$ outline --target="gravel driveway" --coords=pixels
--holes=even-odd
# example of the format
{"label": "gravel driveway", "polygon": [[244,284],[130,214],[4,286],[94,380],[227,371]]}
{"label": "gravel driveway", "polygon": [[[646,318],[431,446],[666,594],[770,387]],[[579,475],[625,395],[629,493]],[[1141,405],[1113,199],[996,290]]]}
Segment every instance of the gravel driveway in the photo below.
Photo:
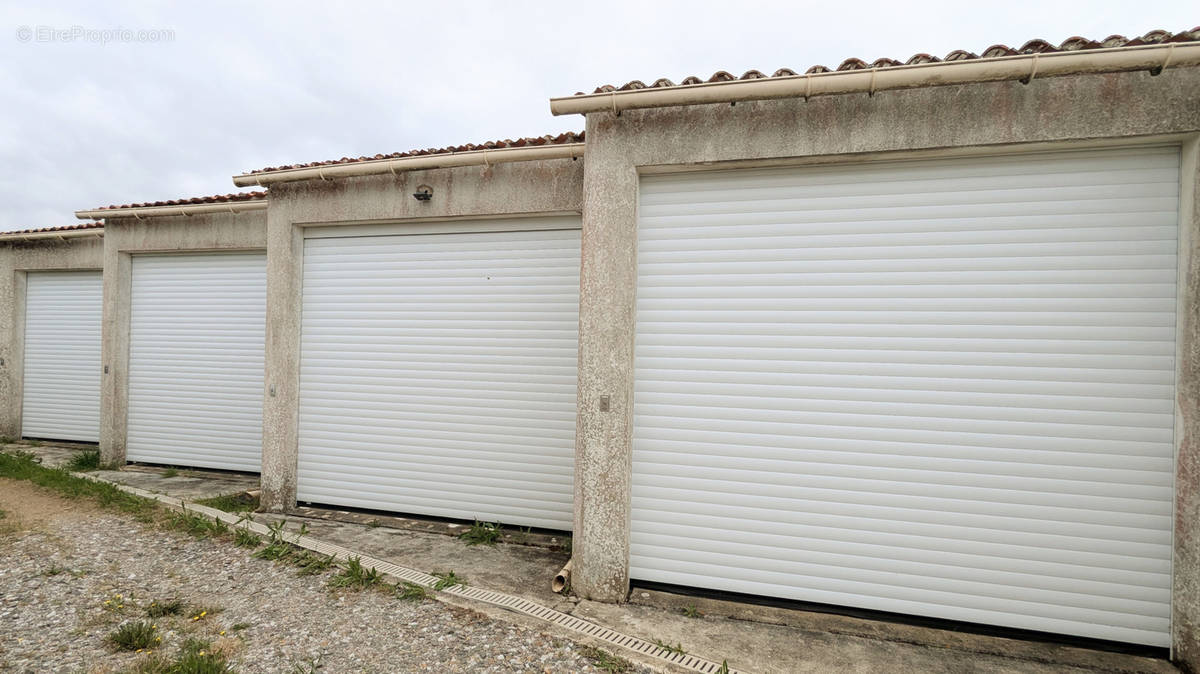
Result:
{"label": "gravel driveway", "polygon": [[[142,524],[129,517],[98,509],[86,501],[67,501],[26,483],[0,479],[0,646],[0,672],[95,672],[148,671],[151,659],[175,656],[189,638],[223,654],[238,672],[600,672],[597,668],[578,644],[434,601],[407,602],[378,591],[331,591],[327,585],[331,571],[312,576],[297,576],[294,567],[257,559],[226,540],[197,539]],[[104,640],[117,626],[138,620],[152,622],[161,641],[153,653],[114,652]],[[174,600],[182,602],[181,614],[147,618],[147,609]]]}

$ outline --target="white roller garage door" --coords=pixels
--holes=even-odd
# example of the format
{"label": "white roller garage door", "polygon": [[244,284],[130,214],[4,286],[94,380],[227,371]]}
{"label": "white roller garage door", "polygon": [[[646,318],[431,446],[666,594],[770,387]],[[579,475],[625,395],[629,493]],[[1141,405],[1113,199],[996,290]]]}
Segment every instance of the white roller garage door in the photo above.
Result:
{"label": "white roller garage door", "polygon": [[640,187],[631,576],[639,579],[1167,647],[1171,594],[1176,278],[1180,155],[1175,147],[644,177]]}
{"label": "white roller garage door", "polygon": [[266,262],[264,253],[206,253],[134,256],[132,264],[127,460],[154,463],[256,472],[260,470],[264,368]]}
{"label": "white roller garage door", "polygon": [[561,529],[571,529],[572,520],[580,238],[578,217],[466,224],[477,231],[396,235],[390,228],[391,235],[307,239],[305,243],[298,494],[302,501]]}
{"label": "white roller garage door", "polygon": [[102,274],[98,272],[29,272],[26,278],[22,432],[23,437],[92,442],[99,442],[101,355]]}

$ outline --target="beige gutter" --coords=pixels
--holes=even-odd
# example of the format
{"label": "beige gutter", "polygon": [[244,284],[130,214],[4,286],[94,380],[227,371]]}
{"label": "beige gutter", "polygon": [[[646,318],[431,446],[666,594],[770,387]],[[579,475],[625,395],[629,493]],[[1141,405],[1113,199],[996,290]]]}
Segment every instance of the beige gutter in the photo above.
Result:
{"label": "beige gutter", "polygon": [[74,213],[78,219],[109,219],[119,217],[130,217],[137,218],[178,215],[186,216],[213,213],[237,213],[267,209],[267,199],[178,205],[123,208],[108,208],[78,211]]}
{"label": "beige gutter", "polygon": [[582,157],[584,152],[584,143],[570,143],[524,147],[489,149],[364,161],[313,167],[286,169],[233,176],[233,183],[239,187],[254,186],[266,186],[273,183],[314,179],[330,180],[340,178],[425,169],[497,164],[511,162]]}
{"label": "beige gutter", "polygon": [[80,238],[94,236],[99,237],[103,237],[103,228],[92,228],[77,230],[67,230],[59,232],[15,233],[0,233],[0,241],[11,241],[34,240],[50,239],[63,240],[70,238]]}
{"label": "beige gutter", "polygon": [[921,64],[687,85],[656,89],[651,88],[551,98],[551,110],[554,115],[580,114],[631,109],[784,98],[797,98],[863,92],[872,94],[878,91],[978,82],[1013,80],[1029,81],[1037,78],[1091,73],[1145,70],[1157,73],[1166,68],[1200,65],[1200,43],[1190,42],[1060,52]]}

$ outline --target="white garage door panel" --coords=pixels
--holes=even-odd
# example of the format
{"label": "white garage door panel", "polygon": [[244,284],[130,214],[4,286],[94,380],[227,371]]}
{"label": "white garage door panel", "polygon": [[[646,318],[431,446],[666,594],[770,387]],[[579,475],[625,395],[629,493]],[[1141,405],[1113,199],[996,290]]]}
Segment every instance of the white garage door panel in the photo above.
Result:
{"label": "white garage door panel", "polygon": [[133,269],[127,458],[134,461],[258,472],[261,464],[262,400],[264,365],[266,262],[262,252],[141,256],[133,257]]}
{"label": "white garage door panel", "polygon": [[25,437],[92,442],[99,442],[101,362],[102,278],[101,272],[28,272],[26,278],[23,396],[21,435]]}
{"label": "white garage door panel", "polygon": [[572,527],[579,248],[578,217],[559,222],[564,229],[310,238],[305,248],[298,499],[322,503],[562,529]]}
{"label": "white garage door panel", "polygon": [[642,179],[639,230],[631,575],[641,579],[1154,645],[1169,646],[1179,160],[1176,148],[1142,148],[1038,155],[657,176]]}

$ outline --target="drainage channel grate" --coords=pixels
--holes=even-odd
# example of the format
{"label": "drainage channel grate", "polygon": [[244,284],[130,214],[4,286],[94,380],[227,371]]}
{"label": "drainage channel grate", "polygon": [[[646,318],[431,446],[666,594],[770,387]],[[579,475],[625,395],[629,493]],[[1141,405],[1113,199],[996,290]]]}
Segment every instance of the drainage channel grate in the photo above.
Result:
{"label": "drainage channel grate", "polygon": [[[467,599],[486,603],[545,621],[598,640],[704,674],[749,674],[741,670],[723,669],[725,665],[685,653],[672,652],[648,641],[612,630],[597,624],[550,608],[526,599],[494,591],[460,585],[447,588],[443,592]],[[341,560],[357,557],[364,566],[371,567],[386,575],[430,588],[440,579],[429,574],[365,555],[360,555],[348,548],[306,536],[296,536],[291,542],[299,547]],[[121,484],[86,474],[78,474],[96,481],[112,484],[124,491],[155,500],[166,505],[202,515],[264,535],[270,535],[270,529],[263,524],[209,507],[185,502],[180,499]]]}

